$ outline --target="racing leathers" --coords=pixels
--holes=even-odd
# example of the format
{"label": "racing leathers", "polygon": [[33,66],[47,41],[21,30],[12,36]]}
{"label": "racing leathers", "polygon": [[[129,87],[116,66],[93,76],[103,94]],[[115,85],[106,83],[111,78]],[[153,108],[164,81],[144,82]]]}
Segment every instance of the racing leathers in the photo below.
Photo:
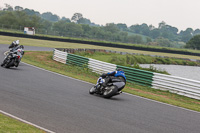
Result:
{"label": "racing leathers", "polygon": [[119,69],[121,70],[114,71],[110,73],[104,74],[101,75],[101,77],[106,81],[101,85],[105,86],[108,84],[106,83],[113,82],[117,82],[125,84],[120,88],[118,88],[118,91],[121,91],[125,86],[126,82],[126,78],[123,70]]}

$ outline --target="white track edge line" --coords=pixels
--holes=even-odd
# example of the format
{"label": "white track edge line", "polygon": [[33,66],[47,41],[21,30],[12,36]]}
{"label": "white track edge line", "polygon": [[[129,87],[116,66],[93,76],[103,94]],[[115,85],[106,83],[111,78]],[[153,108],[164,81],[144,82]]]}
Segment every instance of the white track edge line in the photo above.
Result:
{"label": "white track edge line", "polygon": [[[199,113],[200,115],[200,112],[196,111],[181,107],[165,103],[151,99],[150,99],[143,97],[135,95],[129,93],[123,92],[124,94],[136,97],[150,101],[151,101],[162,104],[167,105],[173,107],[174,107],[188,111],[195,112],[195,113]],[[22,62],[23,63],[27,65],[31,66],[35,68],[49,72],[57,75],[69,78],[75,80],[85,83],[89,84],[94,85],[94,84],[81,80],[77,79],[67,76],[54,72],[53,72],[49,70],[44,69],[30,64]]]}
{"label": "white track edge line", "polygon": [[1,110],[0,109],[0,113],[1,113],[10,117],[18,120],[25,123],[33,126],[40,129],[45,131],[49,133],[56,133],[54,132],[49,130],[37,125],[22,119],[8,113]]}

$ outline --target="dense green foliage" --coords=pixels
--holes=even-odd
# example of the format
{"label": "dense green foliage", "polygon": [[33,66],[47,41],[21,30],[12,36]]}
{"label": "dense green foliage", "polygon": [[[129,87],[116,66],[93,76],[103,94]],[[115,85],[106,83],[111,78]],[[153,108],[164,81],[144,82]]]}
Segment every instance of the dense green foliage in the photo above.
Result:
{"label": "dense green foliage", "polygon": [[84,18],[81,13],[75,13],[71,18],[71,19],[63,17],[61,18],[55,14],[53,14],[50,12],[46,12],[41,14],[37,11],[25,8],[19,6],[13,7],[7,4],[5,9],[0,9],[0,28],[5,29],[5,28],[23,30],[23,27],[36,27],[36,34],[48,34],[53,35],[75,37],[88,38],[93,39],[102,40],[127,43],[144,44],[157,46],[168,47],[182,48],[186,45],[184,44],[191,39],[193,35],[200,34],[200,29],[194,30],[188,27],[184,32],[183,30],[178,33],[178,29],[167,24],[163,21],[159,24],[158,29],[152,25],[148,25],[144,23],[140,25],[138,24],[132,25],[129,27],[125,24],[120,23],[116,24],[112,23],[109,23],[104,26],[99,25],[91,22],[90,19]]}
{"label": "dense green foliage", "polygon": [[189,41],[186,45],[186,48],[196,49],[200,50],[200,35],[197,35],[195,36],[190,40]]}

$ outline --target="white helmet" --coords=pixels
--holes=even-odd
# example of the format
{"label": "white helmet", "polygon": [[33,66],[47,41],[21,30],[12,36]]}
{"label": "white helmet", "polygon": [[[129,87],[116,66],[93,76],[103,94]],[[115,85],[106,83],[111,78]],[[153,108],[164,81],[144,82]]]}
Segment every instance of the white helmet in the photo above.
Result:
{"label": "white helmet", "polygon": [[15,41],[18,46],[19,44],[19,40],[17,40]]}

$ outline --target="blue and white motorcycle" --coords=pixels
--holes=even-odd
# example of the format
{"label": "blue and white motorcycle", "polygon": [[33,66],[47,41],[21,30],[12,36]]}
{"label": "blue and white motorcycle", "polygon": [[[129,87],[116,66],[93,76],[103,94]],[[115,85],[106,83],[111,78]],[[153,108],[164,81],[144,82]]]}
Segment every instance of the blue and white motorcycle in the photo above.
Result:
{"label": "blue and white motorcycle", "polygon": [[122,89],[120,88],[124,88],[125,84],[124,82],[120,82],[122,81],[118,79],[112,79],[112,82],[107,83],[106,86],[103,86],[103,84],[105,81],[106,80],[101,77],[99,77],[97,81],[97,84],[90,89],[89,92],[91,94],[97,94],[101,95],[105,98],[112,98],[110,97],[118,95],[123,92],[121,92]]}
{"label": "blue and white motorcycle", "polygon": [[19,46],[14,49],[16,50],[11,49],[8,51],[4,53],[5,57],[2,63],[1,62],[1,66],[6,68],[15,67],[13,66],[18,67],[19,64],[23,55],[24,55],[24,46],[22,45]]}

